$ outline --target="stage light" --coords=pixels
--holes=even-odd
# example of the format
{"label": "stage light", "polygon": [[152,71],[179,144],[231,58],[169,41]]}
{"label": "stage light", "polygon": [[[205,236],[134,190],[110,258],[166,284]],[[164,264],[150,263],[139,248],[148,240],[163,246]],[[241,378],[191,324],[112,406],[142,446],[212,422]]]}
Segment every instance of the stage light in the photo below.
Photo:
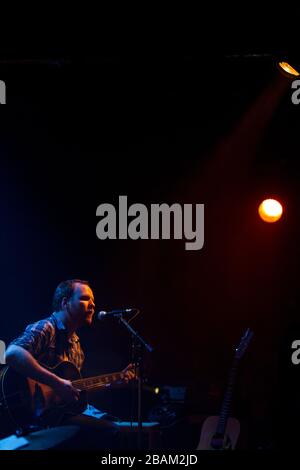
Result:
{"label": "stage light", "polygon": [[263,221],[270,223],[276,222],[277,221],[281,218],[283,211],[282,205],[276,200],[274,199],[265,199],[259,206],[258,211],[260,216]]}
{"label": "stage light", "polygon": [[280,61],[278,64],[279,70],[286,76],[290,78],[296,77],[300,75],[300,73],[292,66],[287,62]]}

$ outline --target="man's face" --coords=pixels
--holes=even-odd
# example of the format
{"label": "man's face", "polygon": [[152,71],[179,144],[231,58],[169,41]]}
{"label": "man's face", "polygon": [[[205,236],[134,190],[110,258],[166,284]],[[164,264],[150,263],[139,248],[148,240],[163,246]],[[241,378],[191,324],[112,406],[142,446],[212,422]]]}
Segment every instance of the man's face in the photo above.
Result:
{"label": "man's face", "polygon": [[90,287],[84,284],[75,283],[73,295],[68,302],[68,309],[70,314],[78,320],[81,325],[87,324],[90,325],[92,321],[95,310],[94,296],[92,291]]}

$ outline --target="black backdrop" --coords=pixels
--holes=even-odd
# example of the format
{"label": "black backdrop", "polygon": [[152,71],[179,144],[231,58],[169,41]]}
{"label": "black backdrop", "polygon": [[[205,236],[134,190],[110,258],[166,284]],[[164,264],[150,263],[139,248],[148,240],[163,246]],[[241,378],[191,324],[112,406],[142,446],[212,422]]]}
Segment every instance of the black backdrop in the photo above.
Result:
{"label": "black backdrop", "polygon": [[[154,348],[154,353],[145,357],[146,374],[150,384],[186,386],[188,413],[210,413],[210,389],[216,387],[215,413],[218,409],[235,348],[245,328],[251,327],[256,333],[243,361],[235,399],[236,412],[249,426],[264,425],[267,435],[275,417],[286,408],[281,395],[296,388],[296,366],[290,366],[290,339],[297,339],[299,235],[298,203],[300,108],[292,104],[290,82],[277,71],[272,50],[270,56],[223,53],[207,56],[193,54],[92,56],[70,55],[58,60],[17,61],[3,66],[3,78],[7,85],[7,106],[1,108],[1,246],[1,339],[9,342],[26,324],[49,314],[53,291],[60,280],[77,277],[89,280],[94,290],[98,310],[130,306],[140,307],[142,313],[132,323]],[[128,195],[128,203],[205,203],[205,243],[201,251],[186,251],[181,240],[99,240],[96,236],[96,207],[105,202],[117,205],[119,195]],[[130,359],[130,337],[121,325],[109,320],[80,333],[87,354],[86,375],[123,368]],[[279,224],[265,224],[258,219],[257,208],[260,200],[267,195],[279,196],[286,210]],[[126,417],[129,397],[121,392],[94,398],[96,404]],[[264,436],[259,444],[266,445],[269,437]],[[295,380],[290,386],[286,380]]]}

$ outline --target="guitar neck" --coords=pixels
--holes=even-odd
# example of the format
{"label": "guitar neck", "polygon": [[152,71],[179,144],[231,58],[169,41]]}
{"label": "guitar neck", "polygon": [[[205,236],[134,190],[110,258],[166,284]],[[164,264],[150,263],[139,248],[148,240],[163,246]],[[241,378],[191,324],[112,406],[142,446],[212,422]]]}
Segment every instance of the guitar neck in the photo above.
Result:
{"label": "guitar neck", "polygon": [[226,389],[223,401],[218,424],[217,429],[218,434],[224,435],[228,418],[232,399],[233,391],[236,379],[238,364],[235,360],[234,363],[230,371],[229,375]]}
{"label": "guitar neck", "polygon": [[126,376],[123,372],[115,372],[117,373],[106,374],[98,376],[96,376],[88,378],[80,379],[71,382],[77,388],[81,390],[94,390],[105,387],[116,381],[121,380]]}
{"label": "guitar neck", "polygon": [[233,364],[230,371],[228,379],[227,386],[222,406],[217,428],[217,434],[224,435],[229,415],[230,407],[232,399],[234,385],[236,380],[237,372],[239,361],[244,354],[247,347],[253,336],[253,332],[248,328],[242,337],[239,346],[236,348],[235,353]]}

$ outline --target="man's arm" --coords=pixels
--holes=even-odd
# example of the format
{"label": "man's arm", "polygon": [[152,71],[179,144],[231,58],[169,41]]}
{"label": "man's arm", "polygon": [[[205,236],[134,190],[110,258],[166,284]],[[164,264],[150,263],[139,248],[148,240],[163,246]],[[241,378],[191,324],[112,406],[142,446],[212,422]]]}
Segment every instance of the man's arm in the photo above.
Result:
{"label": "man's arm", "polygon": [[50,371],[40,365],[30,352],[20,346],[11,344],[6,351],[6,363],[22,375],[25,376],[49,386],[66,402],[76,401],[79,397],[79,391],[72,385],[71,381],[62,379]]}

